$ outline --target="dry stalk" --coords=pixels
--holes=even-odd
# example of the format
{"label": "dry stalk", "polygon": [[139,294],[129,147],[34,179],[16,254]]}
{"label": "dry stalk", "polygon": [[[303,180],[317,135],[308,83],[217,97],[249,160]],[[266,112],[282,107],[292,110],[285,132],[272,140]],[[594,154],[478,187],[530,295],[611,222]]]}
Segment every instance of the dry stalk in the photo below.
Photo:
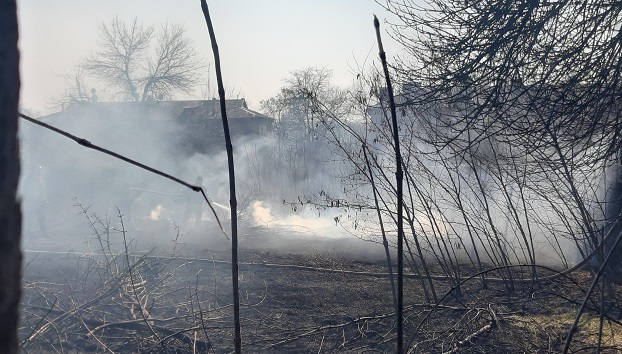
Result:
{"label": "dry stalk", "polygon": [[241,354],[241,338],[240,309],[238,269],[238,245],[237,222],[237,206],[235,180],[235,174],[233,154],[233,150],[227,117],[225,94],[218,47],[206,0],[201,0],[201,6],[205,19],[207,25],[214,57],[215,66],[220,102],[221,115],[225,140],[227,155],[229,177],[230,195],[232,246],[232,284],[233,296],[234,318],[234,333],[235,352]]}
{"label": "dry stalk", "polygon": [[452,354],[460,352],[462,348],[470,343],[476,339],[483,334],[491,331],[494,327],[494,321],[485,325],[476,331],[472,333],[459,342],[455,343],[453,349],[448,351],[442,353],[444,354]]}
{"label": "dry stalk", "polygon": [[397,253],[398,282],[397,297],[397,351],[399,354],[403,353],[403,257],[403,246],[404,242],[403,221],[403,180],[402,161],[399,142],[399,132],[397,120],[396,108],[394,100],[393,90],[387,64],[386,57],[381,40],[380,25],[376,16],[374,16],[374,24],[379,50],[379,54],[382,64],[387,87],[392,124],[396,169],[397,221],[398,246]]}

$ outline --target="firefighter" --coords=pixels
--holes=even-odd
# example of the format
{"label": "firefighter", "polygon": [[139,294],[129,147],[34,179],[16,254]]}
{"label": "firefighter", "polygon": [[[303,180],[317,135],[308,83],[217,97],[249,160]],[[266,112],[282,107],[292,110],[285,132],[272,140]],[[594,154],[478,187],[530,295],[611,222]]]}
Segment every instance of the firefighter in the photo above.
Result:
{"label": "firefighter", "polygon": [[[193,218],[196,226],[200,226],[202,217],[203,207],[205,201],[202,195],[195,192],[187,194],[186,207],[184,215],[184,221],[189,224]],[[196,178],[195,185],[202,187],[204,191],[206,189],[202,184],[204,179],[200,176]]]}
{"label": "firefighter", "polygon": [[[34,167],[26,169],[23,182],[23,192],[25,196],[24,201],[24,206],[27,232],[32,233],[37,233],[40,238],[48,239],[48,233],[46,224],[45,209],[48,202],[47,199],[47,195],[44,182],[43,169],[41,165],[35,165]],[[35,218],[38,225],[38,230],[33,230],[35,227]]]}

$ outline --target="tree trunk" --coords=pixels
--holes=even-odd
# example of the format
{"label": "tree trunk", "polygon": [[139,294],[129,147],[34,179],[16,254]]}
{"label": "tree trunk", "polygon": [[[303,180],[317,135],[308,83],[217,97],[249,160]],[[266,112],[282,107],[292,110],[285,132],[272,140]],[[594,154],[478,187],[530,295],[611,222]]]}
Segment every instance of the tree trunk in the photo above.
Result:
{"label": "tree trunk", "polygon": [[21,262],[22,258],[20,246],[21,220],[20,205],[16,198],[17,188],[20,170],[18,151],[17,127],[19,92],[20,85],[19,78],[18,27],[17,23],[16,0],[0,0],[0,123],[1,127],[0,132],[0,353],[6,353],[10,354],[18,352],[18,343],[17,330],[21,289]]}
{"label": "tree trunk", "polygon": [[603,243],[601,248],[597,250],[597,261],[599,267],[608,253],[612,253],[605,272],[605,278],[616,283],[622,283],[622,247],[619,243],[616,248],[612,250],[613,246],[622,231],[622,163],[620,163],[620,156],[618,156],[618,162],[615,167],[614,180],[608,183],[605,208],[605,230],[604,234],[605,240],[601,241]]}

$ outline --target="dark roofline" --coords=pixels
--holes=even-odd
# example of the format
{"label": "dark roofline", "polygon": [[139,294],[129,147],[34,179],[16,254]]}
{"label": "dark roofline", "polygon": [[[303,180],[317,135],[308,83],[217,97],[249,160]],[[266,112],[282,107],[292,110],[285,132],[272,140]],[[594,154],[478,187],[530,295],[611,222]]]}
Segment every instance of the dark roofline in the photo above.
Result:
{"label": "dark roofline", "polygon": [[[75,115],[86,114],[92,110],[96,110],[100,112],[107,110],[116,111],[144,107],[155,110],[153,112],[164,112],[177,117],[187,112],[191,115],[193,111],[210,111],[206,118],[213,118],[220,117],[220,101],[214,98],[207,100],[187,100],[173,101],[111,102],[81,102],[71,104],[61,111],[40,117],[41,120],[47,120]],[[232,119],[275,119],[260,113],[249,109],[244,98],[226,99],[228,115]]]}

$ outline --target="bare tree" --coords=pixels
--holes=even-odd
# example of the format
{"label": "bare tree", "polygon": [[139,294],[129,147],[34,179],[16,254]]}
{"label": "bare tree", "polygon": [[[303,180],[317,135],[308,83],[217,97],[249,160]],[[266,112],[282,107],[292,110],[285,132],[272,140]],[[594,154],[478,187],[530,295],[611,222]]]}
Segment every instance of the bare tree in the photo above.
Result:
{"label": "bare tree", "polygon": [[274,162],[278,163],[280,169],[288,171],[289,182],[295,184],[296,182],[307,181],[310,175],[315,171],[322,168],[328,159],[325,154],[324,127],[328,116],[314,107],[315,101],[320,101],[327,105],[327,110],[342,117],[350,113],[352,106],[348,98],[349,92],[336,86],[331,83],[332,71],[326,68],[308,67],[291,72],[289,77],[283,80],[285,84],[277,95],[261,102],[262,110],[268,115],[276,118],[275,130],[276,136]]}
{"label": "bare tree", "polygon": [[318,100],[327,105],[327,109],[341,116],[345,115],[350,109],[347,91],[331,84],[332,71],[324,67],[308,67],[293,71],[289,77],[284,80],[285,84],[276,96],[261,102],[262,108],[269,115],[277,118],[277,132],[284,134],[294,134],[296,139],[312,138],[314,132],[316,132],[322,117],[318,116],[319,111],[312,109],[313,102]]}
{"label": "bare tree", "polygon": [[205,65],[187,37],[183,26],[166,23],[158,27],[141,25],[135,18],[129,25],[115,17],[110,23],[101,25],[99,29],[99,49],[87,57],[83,65],[87,71],[105,82],[126,100],[135,101],[144,101],[152,99],[170,99],[177,90],[188,94],[197,84],[201,83],[201,74]]}
{"label": "bare tree", "polygon": [[0,251],[0,353],[18,353],[18,347],[17,329],[19,314],[19,305],[21,293],[21,266],[22,256],[20,246],[21,220],[20,204],[16,198],[17,188],[20,170],[18,153],[17,124],[20,81],[19,76],[18,27],[16,4],[15,0],[2,0],[0,4],[0,120],[3,126],[0,142]]}

